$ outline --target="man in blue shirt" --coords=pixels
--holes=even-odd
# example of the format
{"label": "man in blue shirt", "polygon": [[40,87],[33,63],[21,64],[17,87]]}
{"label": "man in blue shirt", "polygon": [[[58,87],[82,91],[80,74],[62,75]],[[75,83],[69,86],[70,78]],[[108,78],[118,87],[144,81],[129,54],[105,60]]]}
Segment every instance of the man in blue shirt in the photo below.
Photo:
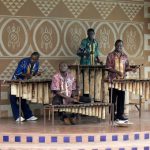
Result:
{"label": "man in blue shirt", "polygon": [[[39,71],[38,73],[39,67],[39,58],[40,56],[38,52],[33,52],[30,57],[22,59],[18,64],[17,69],[16,69],[14,74],[12,78],[14,80],[20,79],[22,80],[26,79],[30,79],[33,77],[31,76],[40,75]],[[22,121],[26,120],[25,119],[29,121],[34,121],[38,119],[37,117],[33,116],[32,111],[30,109],[28,104],[27,104],[25,99],[22,99],[21,102],[21,107],[24,117],[25,118],[21,117],[20,120]],[[10,97],[10,101],[13,115],[15,120],[18,122],[19,120],[19,107],[17,103],[18,100],[16,96],[15,95],[11,95]]]}
{"label": "man in blue shirt", "polygon": [[90,28],[87,31],[87,33],[88,37],[82,40],[81,43],[80,47],[77,52],[77,55],[81,58],[80,61],[80,65],[94,65],[98,63],[101,63],[99,56],[100,56],[99,44],[98,43],[95,39],[95,33],[94,29]]}

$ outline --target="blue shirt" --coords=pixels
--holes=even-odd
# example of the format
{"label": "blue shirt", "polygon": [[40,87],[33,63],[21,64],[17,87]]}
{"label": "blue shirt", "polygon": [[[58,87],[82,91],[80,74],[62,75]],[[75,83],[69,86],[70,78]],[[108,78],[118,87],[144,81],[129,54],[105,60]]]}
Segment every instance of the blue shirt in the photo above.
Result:
{"label": "blue shirt", "polygon": [[[14,74],[12,77],[13,80],[22,79],[23,80],[26,78],[21,74],[26,74],[27,73],[29,68],[31,65],[31,61],[30,57],[26,58],[23,59],[19,61],[21,62],[19,62]],[[34,75],[38,72],[39,68],[39,62],[35,62],[37,63],[34,63],[32,70],[31,69],[30,74]]]}

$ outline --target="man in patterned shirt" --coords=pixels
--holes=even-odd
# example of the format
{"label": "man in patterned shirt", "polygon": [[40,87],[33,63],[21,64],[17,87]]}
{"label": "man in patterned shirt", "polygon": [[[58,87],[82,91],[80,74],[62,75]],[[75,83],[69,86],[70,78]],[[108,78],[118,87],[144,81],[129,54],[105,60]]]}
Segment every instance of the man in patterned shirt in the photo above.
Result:
{"label": "man in patterned shirt", "polygon": [[[76,89],[76,85],[74,77],[68,71],[68,65],[65,63],[60,63],[59,66],[59,72],[54,75],[52,79],[51,90],[53,91],[54,95],[52,103],[58,105],[63,104],[65,105],[70,104],[78,101],[74,98]],[[63,120],[65,124],[76,124],[76,115],[74,114],[70,114],[63,112],[61,115],[61,119]]]}
{"label": "man in patterned shirt", "polygon": [[[121,40],[117,40],[115,43],[115,49],[114,51],[109,53],[107,57],[106,63],[106,67],[109,71],[108,76],[108,78],[110,82],[114,79],[124,79],[126,76],[126,72],[131,71],[136,71],[136,68],[130,68],[128,58],[126,54],[122,51],[123,47],[123,41]],[[114,105],[114,112],[116,112],[115,116],[115,120],[119,119],[120,120],[128,120],[128,118],[124,117],[124,107],[125,95],[125,91],[123,91],[113,88],[112,91],[112,102]],[[111,102],[111,89],[109,89],[109,98]],[[116,108],[116,100],[117,102],[117,111]]]}

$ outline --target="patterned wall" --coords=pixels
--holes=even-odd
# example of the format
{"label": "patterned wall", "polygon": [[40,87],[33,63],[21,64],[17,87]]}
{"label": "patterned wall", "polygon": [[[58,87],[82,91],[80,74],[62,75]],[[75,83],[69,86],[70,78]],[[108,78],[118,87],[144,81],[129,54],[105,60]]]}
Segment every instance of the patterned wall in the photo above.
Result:
{"label": "patterned wall", "polygon": [[[78,57],[76,55],[76,51],[80,45],[80,41],[86,36],[86,30],[90,27],[94,28],[96,32],[96,37],[100,45],[102,59],[105,61],[107,55],[114,47],[114,43],[116,39],[120,38],[124,40],[124,51],[129,57],[131,64],[144,64],[143,73],[144,71],[143,77],[150,77],[150,25],[150,2],[142,0],[112,0],[108,1],[102,0],[31,0],[0,0],[0,79],[10,79],[17,65],[17,62],[23,57],[29,56],[35,50],[41,54],[41,66],[49,69],[41,78],[50,78],[57,69],[59,61],[65,60],[69,63],[74,63],[78,61]],[[1,116],[6,116],[10,114],[10,109],[8,109],[8,103],[7,88],[4,88],[0,108],[5,105],[6,109],[1,110]],[[137,76],[137,74],[130,74],[132,75]]]}
{"label": "patterned wall", "polygon": [[147,64],[144,69],[145,77],[147,77],[145,78],[150,77],[150,2],[147,0],[146,2],[145,0],[144,7],[144,24],[145,22],[144,27],[144,53],[146,60],[148,60]]}

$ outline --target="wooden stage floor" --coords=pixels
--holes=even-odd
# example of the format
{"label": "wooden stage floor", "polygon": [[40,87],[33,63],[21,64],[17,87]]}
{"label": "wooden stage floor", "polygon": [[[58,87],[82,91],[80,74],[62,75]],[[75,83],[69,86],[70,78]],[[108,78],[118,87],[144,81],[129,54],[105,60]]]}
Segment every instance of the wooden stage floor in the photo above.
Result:
{"label": "wooden stage floor", "polygon": [[54,126],[52,126],[51,121],[47,121],[45,126],[44,124],[43,117],[39,118],[39,120],[34,122],[25,121],[20,124],[15,122],[12,118],[8,118],[0,119],[0,150],[48,150],[102,150],[150,150],[150,112],[142,112],[142,116],[140,119],[138,116],[138,112],[131,112],[129,118],[129,120],[135,124],[128,127],[115,127],[111,126],[107,120],[99,122],[96,118],[90,117],[84,116],[86,117],[81,117],[81,122],[77,125],[64,125],[57,117]]}
{"label": "wooden stage floor", "polygon": [[135,124],[128,126],[130,127],[114,127],[109,124],[108,120],[105,120],[99,121],[95,118],[86,116],[82,116],[80,122],[76,125],[64,125],[62,121],[60,121],[58,117],[55,119],[55,123],[54,126],[52,126],[51,121],[47,120],[46,123],[46,125],[44,125],[43,117],[39,117],[39,120],[35,121],[25,121],[20,124],[14,121],[13,118],[6,118],[0,119],[0,132],[16,133],[28,133],[26,132],[33,133],[40,133],[59,134],[64,134],[83,133],[108,133],[119,132],[117,133],[126,132],[133,132],[150,131],[150,112],[142,112],[142,116],[140,119],[137,112],[132,112],[131,114],[130,112],[129,120]]}

